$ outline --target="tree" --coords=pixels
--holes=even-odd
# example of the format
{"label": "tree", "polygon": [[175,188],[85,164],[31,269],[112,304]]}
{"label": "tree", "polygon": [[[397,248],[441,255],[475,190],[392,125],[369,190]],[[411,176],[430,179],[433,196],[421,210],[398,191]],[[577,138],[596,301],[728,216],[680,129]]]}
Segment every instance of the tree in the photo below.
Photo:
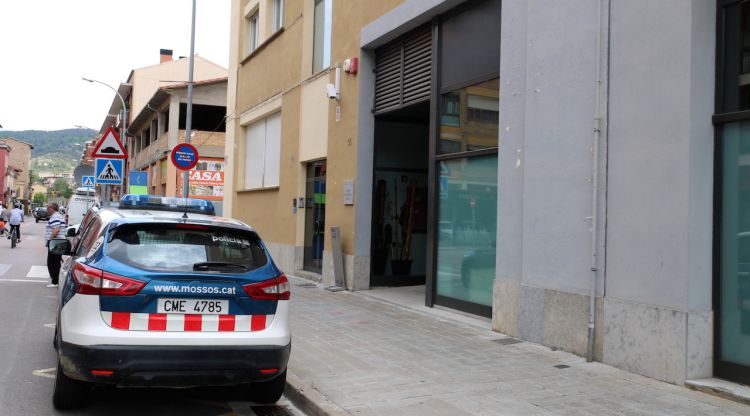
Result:
{"label": "tree", "polygon": [[54,182],[51,188],[56,192],[54,192],[55,196],[60,196],[66,199],[72,195],[72,190],[66,180],[61,178],[57,178]]}
{"label": "tree", "polygon": [[38,174],[34,171],[32,171],[34,170],[30,171],[30,182],[33,186],[33,184],[42,183],[41,179]]}
{"label": "tree", "polygon": [[38,192],[34,194],[33,198],[33,202],[39,205],[41,205],[45,203],[46,201],[46,197],[44,193]]}

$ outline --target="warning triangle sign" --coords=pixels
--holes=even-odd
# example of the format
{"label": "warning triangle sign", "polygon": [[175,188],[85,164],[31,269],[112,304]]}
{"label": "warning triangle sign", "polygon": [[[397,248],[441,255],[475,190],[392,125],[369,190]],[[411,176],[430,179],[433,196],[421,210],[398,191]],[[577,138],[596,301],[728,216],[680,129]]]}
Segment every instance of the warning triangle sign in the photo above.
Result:
{"label": "warning triangle sign", "polygon": [[121,178],[117,170],[111,161],[107,161],[106,165],[104,167],[98,175],[97,178],[98,181],[121,181]]}
{"label": "warning triangle sign", "polygon": [[119,138],[111,126],[97,143],[92,153],[92,157],[97,158],[122,159],[127,158],[127,153]]}

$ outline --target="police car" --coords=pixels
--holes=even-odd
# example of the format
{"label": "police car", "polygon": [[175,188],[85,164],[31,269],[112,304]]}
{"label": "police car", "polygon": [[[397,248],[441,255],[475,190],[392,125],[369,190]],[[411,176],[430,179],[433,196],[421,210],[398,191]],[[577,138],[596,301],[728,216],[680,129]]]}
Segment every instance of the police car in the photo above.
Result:
{"label": "police car", "polygon": [[68,256],[60,273],[59,306],[54,342],[58,358],[53,397],[53,405],[60,410],[84,405],[90,387],[95,384],[108,384],[120,387],[179,387],[241,385],[251,401],[271,404],[279,399],[284,389],[291,341],[288,319],[290,291],[287,278],[275,265],[264,244],[254,230],[240,221],[212,216],[214,209],[209,201],[126,194],[117,209],[90,210],[85,216],[75,236],[50,240],[49,251]]}

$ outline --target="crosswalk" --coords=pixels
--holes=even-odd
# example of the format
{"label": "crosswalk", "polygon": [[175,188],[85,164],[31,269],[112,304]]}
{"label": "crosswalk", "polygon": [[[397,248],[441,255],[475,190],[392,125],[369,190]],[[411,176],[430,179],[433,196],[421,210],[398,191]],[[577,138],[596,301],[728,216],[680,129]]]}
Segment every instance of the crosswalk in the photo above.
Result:
{"label": "crosswalk", "polygon": [[27,283],[44,283],[49,282],[49,274],[46,265],[16,266],[9,264],[0,263],[0,283],[16,282]]}

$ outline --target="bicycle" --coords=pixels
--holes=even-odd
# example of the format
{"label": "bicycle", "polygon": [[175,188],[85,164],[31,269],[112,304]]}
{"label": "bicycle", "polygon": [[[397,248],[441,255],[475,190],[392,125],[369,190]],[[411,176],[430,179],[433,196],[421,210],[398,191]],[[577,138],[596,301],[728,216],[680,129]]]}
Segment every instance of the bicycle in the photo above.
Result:
{"label": "bicycle", "polygon": [[11,227],[11,248],[15,248],[17,244],[18,240],[18,232],[16,227]]}

